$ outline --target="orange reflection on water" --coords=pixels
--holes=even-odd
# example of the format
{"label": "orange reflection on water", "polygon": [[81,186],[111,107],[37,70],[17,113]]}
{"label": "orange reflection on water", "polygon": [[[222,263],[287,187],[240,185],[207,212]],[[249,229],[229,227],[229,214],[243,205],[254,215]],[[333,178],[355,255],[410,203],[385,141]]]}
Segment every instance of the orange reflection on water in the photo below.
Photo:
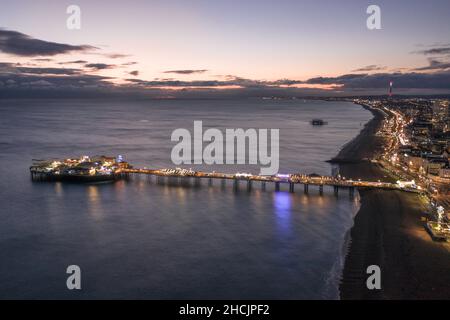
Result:
{"label": "orange reflection on water", "polygon": [[99,198],[100,198],[99,193],[99,186],[95,185],[88,185],[86,189],[88,201],[88,210],[90,215],[96,219],[101,219],[103,215],[103,211],[102,204]]}
{"label": "orange reflection on water", "polygon": [[58,196],[63,196],[64,194],[64,192],[63,187],[61,182],[55,182],[54,187],[55,194]]}

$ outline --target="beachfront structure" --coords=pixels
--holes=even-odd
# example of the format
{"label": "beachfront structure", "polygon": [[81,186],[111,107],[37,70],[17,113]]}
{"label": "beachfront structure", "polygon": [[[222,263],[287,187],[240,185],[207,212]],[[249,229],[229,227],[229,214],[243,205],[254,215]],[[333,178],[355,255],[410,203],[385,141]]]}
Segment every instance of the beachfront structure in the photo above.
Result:
{"label": "beachfront structure", "polygon": [[326,176],[315,174],[278,174],[270,176],[247,173],[227,173],[194,171],[190,169],[160,169],[134,168],[121,158],[105,157],[106,156],[92,157],[83,156],[75,159],[37,161],[30,168],[32,179],[39,181],[48,180],[90,182],[121,179],[128,179],[133,176],[156,176],[159,183],[166,178],[170,180],[176,179],[180,181],[193,178],[196,185],[200,185],[200,179],[208,179],[209,185],[213,185],[213,180],[222,180],[223,184],[227,180],[233,180],[234,187],[238,188],[240,181],[246,181],[247,189],[251,190],[253,182],[261,182],[261,188],[265,189],[267,183],[273,183],[276,191],[280,191],[282,184],[288,184],[290,192],[294,192],[295,185],[304,185],[304,192],[308,194],[309,186],[318,186],[321,195],[325,186],[332,186],[336,195],[341,188],[347,189],[352,197],[356,188],[376,188],[390,190],[400,190],[414,192],[420,192],[415,185],[404,185],[387,182],[360,181],[349,180],[339,176]]}
{"label": "beachfront structure", "polygon": [[78,158],[68,158],[61,160],[56,159],[48,160],[34,160],[33,164],[30,168],[30,172],[32,180],[48,180],[71,181],[82,181],[80,182],[115,180],[118,176],[116,171],[130,167],[127,162],[123,161],[123,158],[119,157],[96,156],[92,157],[86,156],[82,156]]}

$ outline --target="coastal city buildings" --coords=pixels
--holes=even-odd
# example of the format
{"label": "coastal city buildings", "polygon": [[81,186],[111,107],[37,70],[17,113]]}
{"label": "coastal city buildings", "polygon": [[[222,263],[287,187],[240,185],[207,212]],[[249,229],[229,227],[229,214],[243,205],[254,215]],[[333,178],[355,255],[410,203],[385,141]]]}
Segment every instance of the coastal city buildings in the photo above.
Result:
{"label": "coastal city buildings", "polygon": [[433,220],[437,220],[440,224],[432,223],[433,226],[442,226],[450,236],[450,230],[447,223],[450,218],[448,214],[450,207],[450,168],[449,164],[450,156],[450,115],[448,99],[404,98],[389,98],[355,99],[354,102],[376,109],[383,113],[386,119],[377,134],[385,139],[385,147],[383,152],[376,157],[375,161],[400,179],[398,183],[411,184],[427,193],[431,199]]}

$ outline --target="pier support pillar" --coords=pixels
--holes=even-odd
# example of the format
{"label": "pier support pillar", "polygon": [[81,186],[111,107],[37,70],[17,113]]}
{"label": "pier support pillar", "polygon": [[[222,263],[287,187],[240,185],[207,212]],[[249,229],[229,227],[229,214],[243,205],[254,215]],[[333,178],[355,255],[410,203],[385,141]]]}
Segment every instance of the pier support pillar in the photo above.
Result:
{"label": "pier support pillar", "polygon": [[338,186],[334,186],[334,195],[337,196],[338,196],[339,187]]}
{"label": "pier support pillar", "polygon": [[354,190],[355,188],[354,187],[350,187],[349,190],[349,194],[350,198],[353,198],[354,196]]}
{"label": "pier support pillar", "polygon": [[266,183],[264,180],[261,184],[261,188],[264,192],[266,189]]}
{"label": "pier support pillar", "polygon": [[294,191],[294,183],[290,182],[289,185],[289,192],[293,193]]}
{"label": "pier support pillar", "polygon": [[208,185],[211,186],[213,185],[213,181],[212,178],[209,178]]}
{"label": "pier support pillar", "polygon": [[308,184],[304,184],[304,194],[308,194],[309,189],[309,185]]}
{"label": "pier support pillar", "polygon": [[275,182],[275,191],[278,191],[276,192],[280,191],[280,182]]}
{"label": "pier support pillar", "polygon": [[188,187],[192,184],[190,182],[191,180],[189,176],[186,176],[181,178],[181,182],[182,186]]}
{"label": "pier support pillar", "polygon": [[239,181],[238,179],[234,179],[233,182],[233,187],[236,192],[239,188]]}
{"label": "pier support pillar", "polygon": [[323,195],[323,185],[320,185],[319,188],[319,194],[322,195]]}
{"label": "pier support pillar", "polygon": [[252,182],[253,181],[249,180],[247,182],[247,191],[251,191],[252,187]]}

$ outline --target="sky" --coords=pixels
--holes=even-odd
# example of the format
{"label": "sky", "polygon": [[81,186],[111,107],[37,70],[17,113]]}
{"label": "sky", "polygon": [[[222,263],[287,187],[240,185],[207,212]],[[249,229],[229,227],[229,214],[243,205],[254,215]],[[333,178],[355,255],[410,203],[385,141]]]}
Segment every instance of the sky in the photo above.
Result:
{"label": "sky", "polygon": [[[257,0],[226,0],[104,1],[0,0],[0,97],[10,97],[25,92],[35,95],[78,93],[92,94],[99,93],[139,94],[162,97],[190,96],[279,95],[337,95],[386,94],[388,82],[393,80],[395,92],[406,94],[431,94],[450,93],[450,0],[421,0],[374,1],[354,0],[281,0],[275,1]],[[367,7],[372,4],[379,5],[381,12],[381,30],[369,30],[366,25]],[[81,10],[81,29],[73,30],[67,29],[66,22],[70,14],[66,12],[68,5],[77,5]]]}

